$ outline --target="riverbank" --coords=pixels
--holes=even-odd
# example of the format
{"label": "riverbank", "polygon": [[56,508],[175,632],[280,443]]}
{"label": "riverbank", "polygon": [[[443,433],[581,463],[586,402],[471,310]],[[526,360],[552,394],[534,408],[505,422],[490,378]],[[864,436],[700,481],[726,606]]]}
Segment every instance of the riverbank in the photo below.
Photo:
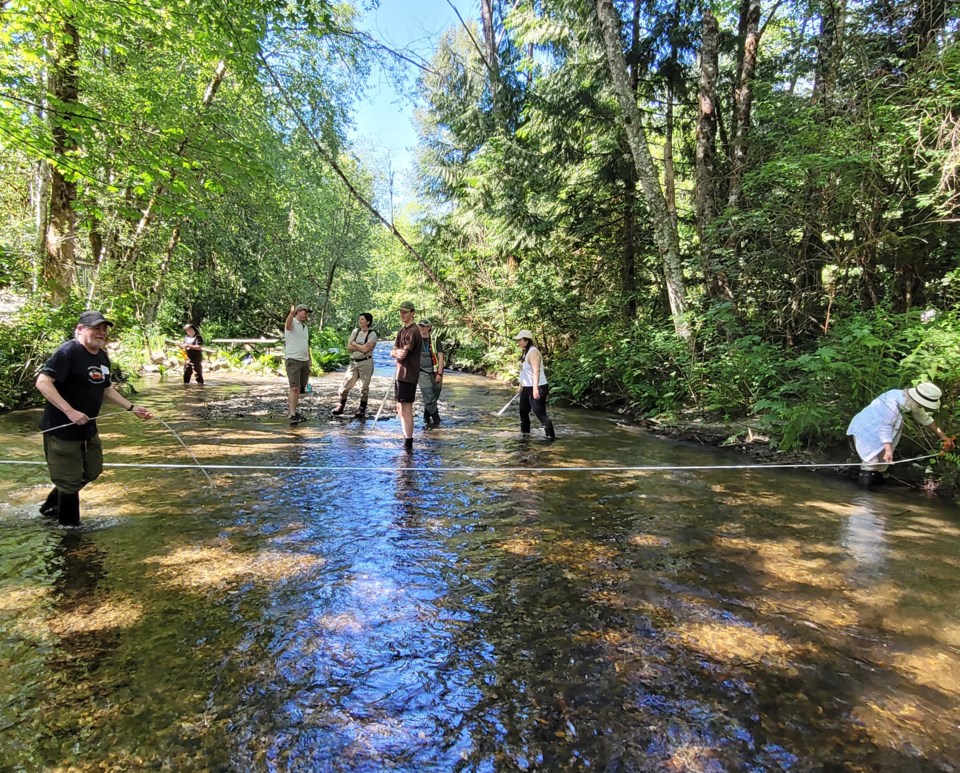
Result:
{"label": "riverbank", "polygon": [[[676,419],[633,418],[635,422],[658,436],[740,451],[760,463],[837,465],[816,468],[819,473],[854,480],[859,476],[859,467],[850,465],[860,460],[847,445],[829,446],[815,446],[803,451],[784,452],[776,448],[776,439],[759,431],[747,421],[716,422],[695,415]],[[904,487],[956,502],[960,493],[955,486],[947,484],[936,475],[936,459],[893,466],[884,484]],[[936,449],[925,448],[905,437],[897,451],[897,459],[910,458],[936,453]]]}

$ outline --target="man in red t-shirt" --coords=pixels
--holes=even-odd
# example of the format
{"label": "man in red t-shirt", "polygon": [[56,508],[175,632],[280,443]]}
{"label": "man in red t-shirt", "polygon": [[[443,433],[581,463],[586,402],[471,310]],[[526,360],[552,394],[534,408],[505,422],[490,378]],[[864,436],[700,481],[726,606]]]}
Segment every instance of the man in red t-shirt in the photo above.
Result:
{"label": "man in red t-shirt", "polygon": [[397,334],[391,354],[396,360],[395,395],[398,413],[404,438],[404,448],[409,451],[413,449],[413,408],[419,376],[422,341],[421,335],[415,321],[415,308],[412,302],[406,301],[400,304],[399,310],[402,326]]}

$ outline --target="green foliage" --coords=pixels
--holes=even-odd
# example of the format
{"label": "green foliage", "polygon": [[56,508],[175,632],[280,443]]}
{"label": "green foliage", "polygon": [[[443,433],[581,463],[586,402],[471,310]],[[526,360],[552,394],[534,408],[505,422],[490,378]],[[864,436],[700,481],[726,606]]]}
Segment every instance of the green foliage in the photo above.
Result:
{"label": "green foliage", "polygon": [[[829,447],[842,444],[847,425],[854,414],[881,392],[931,379],[945,391],[937,422],[949,434],[960,432],[960,321],[955,310],[940,314],[932,321],[922,322],[919,313],[898,314],[878,309],[835,321],[834,328],[807,351],[792,350],[751,335],[728,341],[717,333],[701,337],[694,352],[666,330],[638,324],[628,329],[616,326],[586,331],[569,350],[554,353],[546,362],[554,395],[593,407],[625,409],[645,415],[676,415],[691,406],[700,414],[724,420],[748,419],[771,436],[776,447],[792,452],[813,444]],[[931,443],[917,432],[914,439],[926,449]],[[938,468],[953,475],[951,459]]]}
{"label": "green foliage", "polygon": [[40,398],[34,387],[36,377],[45,361],[58,346],[70,338],[78,315],[68,308],[52,316],[39,305],[30,305],[15,313],[13,318],[0,324],[0,411],[38,402]]}
{"label": "green foliage", "polygon": [[325,328],[321,330],[312,330],[310,344],[312,371],[330,371],[348,364],[350,356],[344,347],[345,336],[330,328]]}
{"label": "green foliage", "polygon": [[[42,403],[42,398],[35,388],[36,377],[45,362],[61,344],[72,339],[79,315],[86,307],[82,298],[73,297],[59,307],[49,307],[38,297],[23,304],[0,324],[0,411]],[[126,375],[135,375],[142,360],[139,346],[112,345],[107,349],[112,364]],[[108,315],[118,323],[115,329],[122,329],[123,321],[108,311]]]}

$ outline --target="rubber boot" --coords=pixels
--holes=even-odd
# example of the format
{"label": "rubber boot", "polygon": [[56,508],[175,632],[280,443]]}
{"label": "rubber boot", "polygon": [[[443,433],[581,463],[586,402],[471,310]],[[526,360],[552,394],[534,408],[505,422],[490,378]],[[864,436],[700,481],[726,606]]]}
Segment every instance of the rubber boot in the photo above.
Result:
{"label": "rubber boot", "polygon": [[546,437],[552,440],[556,440],[556,435],[554,427],[552,421],[548,419],[544,426],[545,433]]}
{"label": "rubber boot", "polygon": [[413,451],[413,438],[404,438],[404,451]]}
{"label": "rubber boot", "polygon": [[367,402],[362,400],[361,401],[354,415],[354,419],[365,420],[366,416],[367,406]]}
{"label": "rubber boot", "polygon": [[872,471],[865,471],[861,470],[859,474],[857,482],[859,487],[865,489],[871,489],[874,482],[874,475]]}
{"label": "rubber boot", "polygon": [[68,494],[63,492],[59,492],[59,499],[58,518],[60,525],[67,526],[78,526],[80,522],[80,502],[79,493]]}
{"label": "rubber boot", "polygon": [[336,407],[331,410],[331,415],[338,416],[343,414],[345,407],[346,399],[341,399],[339,403]]}
{"label": "rubber boot", "polygon": [[39,508],[41,515],[49,517],[55,517],[58,515],[59,507],[59,491],[54,487],[48,495],[45,501]]}

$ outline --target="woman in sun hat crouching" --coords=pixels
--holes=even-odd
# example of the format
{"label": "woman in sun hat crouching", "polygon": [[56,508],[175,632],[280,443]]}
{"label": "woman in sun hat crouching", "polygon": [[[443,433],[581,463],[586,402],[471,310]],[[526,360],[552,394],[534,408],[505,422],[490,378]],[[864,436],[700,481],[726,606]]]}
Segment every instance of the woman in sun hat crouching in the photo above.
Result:
{"label": "woman in sun hat crouching", "polygon": [[931,382],[923,382],[913,387],[890,390],[878,396],[852,419],[847,429],[847,434],[862,461],[860,479],[861,485],[868,486],[875,481],[878,473],[884,472],[893,461],[893,453],[901,438],[904,413],[910,413],[922,428],[932,428],[943,443],[945,451],[953,448],[953,441],[936,425],[932,416],[927,412],[939,409],[942,391]]}

